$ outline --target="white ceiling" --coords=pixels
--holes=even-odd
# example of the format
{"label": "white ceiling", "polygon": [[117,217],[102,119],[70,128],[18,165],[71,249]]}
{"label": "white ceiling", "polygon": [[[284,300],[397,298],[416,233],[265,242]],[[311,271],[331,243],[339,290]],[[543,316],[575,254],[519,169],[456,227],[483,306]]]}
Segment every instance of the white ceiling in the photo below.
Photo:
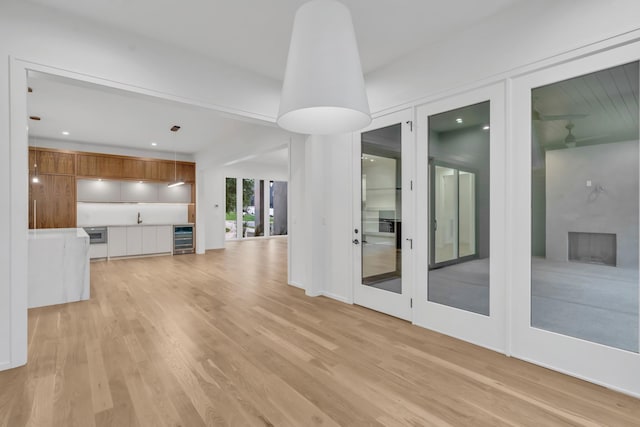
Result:
{"label": "white ceiling", "polygon": [[[283,76],[293,19],[296,9],[306,0],[184,0],[180,2],[149,0],[26,0],[77,18],[98,23],[116,30],[137,34],[280,80]],[[29,95],[28,114],[42,117],[41,122],[30,121],[30,136],[112,146],[171,152],[175,148],[178,153],[196,154],[212,147],[223,150],[228,141],[261,125],[240,120],[206,109],[40,74],[29,76],[29,85],[35,90]],[[423,46],[465,29],[493,14],[523,0],[460,0],[456,1],[392,0],[340,0],[351,9],[365,73],[410,53]],[[176,135],[168,131],[174,123],[183,127]],[[152,148],[151,141],[159,144]]]}
{"label": "white ceiling", "polygon": [[[174,152],[193,154],[214,146],[223,147],[226,140],[260,125],[230,118],[216,111],[82,82],[31,72],[27,83],[34,91],[28,94],[28,116],[40,116],[40,121],[29,120],[29,136],[33,137],[165,152]],[[169,131],[174,124],[182,127],[177,133]],[[63,131],[70,133],[63,136]],[[158,145],[152,146],[152,141]]]}
{"label": "white ceiling", "polygon": [[[117,29],[135,33],[253,71],[279,80],[283,77],[295,11],[307,0],[183,0],[179,1],[155,0],[29,0],[27,1],[56,9],[64,13],[104,24]],[[444,1],[406,0],[341,0],[351,11],[365,74],[412,52],[420,47],[460,31],[522,0],[466,0]]]}

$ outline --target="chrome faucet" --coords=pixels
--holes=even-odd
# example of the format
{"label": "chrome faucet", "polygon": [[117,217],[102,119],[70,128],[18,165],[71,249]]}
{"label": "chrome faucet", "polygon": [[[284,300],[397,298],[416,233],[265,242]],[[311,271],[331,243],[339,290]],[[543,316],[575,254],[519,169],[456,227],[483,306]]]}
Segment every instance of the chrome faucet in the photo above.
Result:
{"label": "chrome faucet", "polygon": [[142,223],[141,215],[139,211],[137,217],[137,223],[140,224]]}

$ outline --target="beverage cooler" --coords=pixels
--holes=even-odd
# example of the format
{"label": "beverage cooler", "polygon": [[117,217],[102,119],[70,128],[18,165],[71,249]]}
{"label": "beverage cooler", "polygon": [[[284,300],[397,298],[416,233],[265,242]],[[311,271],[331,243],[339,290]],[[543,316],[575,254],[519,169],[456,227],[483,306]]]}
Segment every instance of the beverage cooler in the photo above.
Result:
{"label": "beverage cooler", "polygon": [[174,243],[173,254],[176,255],[181,254],[194,253],[194,225],[190,224],[186,224],[184,225],[174,225],[174,233],[173,231]]}

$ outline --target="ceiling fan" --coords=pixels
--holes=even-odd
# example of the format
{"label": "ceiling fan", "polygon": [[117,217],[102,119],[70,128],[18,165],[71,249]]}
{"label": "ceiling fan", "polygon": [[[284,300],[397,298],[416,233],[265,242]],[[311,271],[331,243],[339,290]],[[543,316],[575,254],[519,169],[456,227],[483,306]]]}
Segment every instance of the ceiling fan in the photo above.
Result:
{"label": "ceiling fan", "polygon": [[578,138],[571,132],[575,126],[573,122],[570,120],[565,126],[568,132],[567,136],[565,137],[564,142],[565,147],[570,148],[576,147],[578,143],[604,138],[608,135],[600,135]]}

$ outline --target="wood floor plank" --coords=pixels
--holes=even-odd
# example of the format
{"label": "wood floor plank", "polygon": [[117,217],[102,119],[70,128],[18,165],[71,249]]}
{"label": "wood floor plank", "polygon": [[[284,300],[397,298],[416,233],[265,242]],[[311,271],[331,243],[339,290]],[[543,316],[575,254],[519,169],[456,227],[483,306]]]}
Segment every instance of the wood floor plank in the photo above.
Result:
{"label": "wood floor plank", "polygon": [[33,425],[72,426],[313,426],[577,426],[640,426],[640,400],[426,330],[389,316],[322,297],[310,298],[302,290],[287,285],[286,238],[229,242],[226,249],[195,255],[127,259],[91,263],[91,300],[29,310],[29,365],[0,373],[0,427]]}

